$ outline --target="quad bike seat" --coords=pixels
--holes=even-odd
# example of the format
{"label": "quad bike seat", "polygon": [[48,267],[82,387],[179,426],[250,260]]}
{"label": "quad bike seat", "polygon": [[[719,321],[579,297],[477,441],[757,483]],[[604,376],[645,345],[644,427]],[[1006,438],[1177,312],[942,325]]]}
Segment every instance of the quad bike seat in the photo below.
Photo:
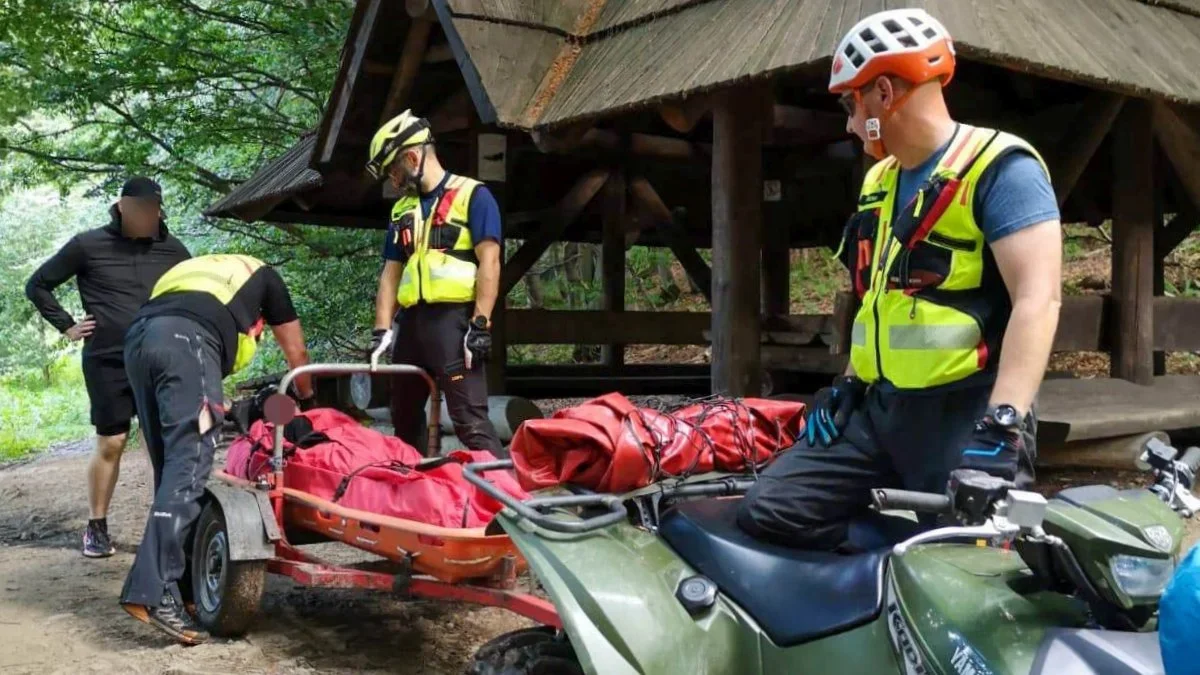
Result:
{"label": "quad bike seat", "polygon": [[835,634],[867,623],[878,617],[883,601],[884,564],[892,545],[923,529],[915,521],[874,513],[851,524],[851,543],[868,552],[849,555],[789,548],[761,541],[740,529],[735,518],[740,499],[707,499],[681,503],[667,510],[660,519],[659,534],[689,564],[711,580],[727,596],[749,613],[777,646],[788,647]]}

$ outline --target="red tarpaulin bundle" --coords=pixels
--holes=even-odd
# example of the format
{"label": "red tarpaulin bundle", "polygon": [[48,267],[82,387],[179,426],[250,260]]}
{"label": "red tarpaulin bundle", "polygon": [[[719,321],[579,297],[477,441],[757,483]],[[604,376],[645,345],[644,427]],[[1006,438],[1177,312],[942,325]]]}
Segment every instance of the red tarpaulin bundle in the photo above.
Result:
{"label": "red tarpaulin bundle", "polygon": [[[348,508],[450,528],[485,527],[502,507],[499,503],[466,481],[462,475],[462,463],[494,461],[495,457],[488,451],[455,451],[447,455],[449,461],[428,469],[415,468],[424,459],[417,450],[399,439],[362,426],[351,417],[331,409],[316,409],[301,414],[311,423],[313,432],[324,435],[309,442],[298,438],[299,448],[285,440],[284,486],[311,494]],[[258,420],[248,433],[231,444],[226,461],[226,473],[250,480],[268,472],[274,437],[272,428]],[[503,490],[522,500],[529,498],[509,472],[497,471],[487,473],[488,479]]]}
{"label": "red tarpaulin bundle", "polygon": [[791,446],[803,432],[804,403],[761,399],[719,399],[693,404],[671,413],[637,407],[620,393],[611,393],[557,412],[551,418],[526,420],[517,431],[509,448],[521,486],[530,491],[567,482],[601,492],[622,493],[642,487],[664,477],[716,471],[740,472],[762,463],[778,452]]}

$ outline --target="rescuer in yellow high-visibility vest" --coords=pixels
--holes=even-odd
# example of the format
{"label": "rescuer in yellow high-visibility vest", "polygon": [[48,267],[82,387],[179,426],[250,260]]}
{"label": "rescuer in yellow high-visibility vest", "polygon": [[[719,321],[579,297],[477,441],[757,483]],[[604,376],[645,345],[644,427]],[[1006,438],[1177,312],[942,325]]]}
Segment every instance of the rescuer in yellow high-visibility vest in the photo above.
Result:
{"label": "rescuer in yellow high-visibility vest", "polygon": [[[385,264],[379,281],[372,352],[392,336],[389,327],[396,321],[392,362],[419,365],[438,379],[457,436],[466,448],[504,452],[488,415],[486,378],[483,367],[491,348],[491,317],[499,292],[501,226],[499,208],[488,188],[478,181],[446,172],[438,160],[428,122],[406,111],[382,125],[372,141],[367,169],[377,180],[386,175],[403,195],[393,206],[384,249]],[[426,399],[425,384],[414,377],[397,377],[392,379],[391,412],[396,435],[423,450],[423,403]]]}
{"label": "rescuer in yellow high-visibility vest", "polygon": [[[222,379],[250,364],[265,324],[270,326],[291,369],[309,363],[302,330],[288,290],[278,273],[260,260],[246,255],[205,255],[176,264],[158,279],[147,302],[138,312],[125,336],[124,359],[154,475],[154,498],[142,540],[119,600],[128,613],[188,645],[208,638],[186,610],[178,583],[185,571],[185,548],[201,510],[201,503],[224,416]],[[313,396],[311,376],[303,375],[294,378],[298,397],[303,401]]]}
{"label": "rescuer in yellow high-visibility vest", "polygon": [[1057,326],[1061,279],[1061,230],[1056,199],[1042,158],[1027,142],[1011,134],[954,122],[948,113],[942,91],[954,75],[955,55],[950,35],[938,21],[920,8],[883,11],[865,18],[846,34],[833,56],[830,86],[848,114],[847,129],[863,139],[865,152],[879,160],[867,174],[839,252],[861,304],[853,325],[848,372],[817,394],[807,416],[805,438],[766,468],[739,508],[738,523],[754,535],[788,544],[822,548],[854,548],[847,540],[849,520],[869,505],[871,488],[898,487],[942,494],[952,470],[978,469],[1025,486],[1032,481],[1035,419],[1033,408]]}

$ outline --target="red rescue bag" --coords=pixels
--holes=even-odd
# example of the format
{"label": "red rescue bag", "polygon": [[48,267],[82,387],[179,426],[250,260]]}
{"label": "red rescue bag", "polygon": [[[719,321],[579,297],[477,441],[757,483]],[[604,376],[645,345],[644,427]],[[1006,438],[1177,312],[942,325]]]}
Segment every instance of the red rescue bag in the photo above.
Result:
{"label": "red rescue bag", "polygon": [[661,479],[711,471],[740,472],[760,467],[777,453],[793,445],[803,432],[804,403],[761,399],[715,399],[692,404],[670,413],[637,407],[620,393],[611,393],[556,412],[550,418],[526,420],[518,429],[509,448],[521,487],[530,491],[569,482],[595,491],[622,493],[642,487]]}
{"label": "red rescue bag", "polygon": [[[312,432],[292,443],[285,439],[284,486],[309,493],[348,508],[450,528],[485,527],[503,506],[462,478],[462,463],[495,461],[491,452],[462,450],[449,453],[443,462],[418,466],[424,459],[416,449],[399,439],[362,426],[351,417],[332,409],[316,409],[300,414],[311,424]],[[258,420],[251,428],[249,434],[239,438],[230,447],[226,460],[226,473],[252,481],[270,471],[269,463],[273,450],[273,428]],[[509,471],[488,472],[487,478],[503,490],[521,500],[529,498]]]}

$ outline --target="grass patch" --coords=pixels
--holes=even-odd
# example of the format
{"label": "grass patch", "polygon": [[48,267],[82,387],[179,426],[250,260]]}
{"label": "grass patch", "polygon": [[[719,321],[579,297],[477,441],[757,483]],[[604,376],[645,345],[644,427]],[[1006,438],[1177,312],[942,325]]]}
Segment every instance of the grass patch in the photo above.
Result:
{"label": "grass patch", "polygon": [[0,378],[0,461],[15,459],[59,442],[79,440],[90,436],[95,432],[89,421],[89,403],[81,370],[79,353],[60,360],[51,367],[49,382],[41,372],[15,374]]}

